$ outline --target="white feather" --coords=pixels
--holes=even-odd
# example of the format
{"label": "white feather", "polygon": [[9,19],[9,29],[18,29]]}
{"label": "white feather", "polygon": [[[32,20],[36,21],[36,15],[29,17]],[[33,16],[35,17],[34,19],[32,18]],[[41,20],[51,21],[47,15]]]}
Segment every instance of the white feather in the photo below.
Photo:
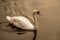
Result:
{"label": "white feather", "polygon": [[26,29],[34,30],[32,29],[34,29],[34,27],[30,21],[28,21],[30,20],[23,16],[17,16],[11,17],[7,16],[7,20],[9,21],[19,28]]}

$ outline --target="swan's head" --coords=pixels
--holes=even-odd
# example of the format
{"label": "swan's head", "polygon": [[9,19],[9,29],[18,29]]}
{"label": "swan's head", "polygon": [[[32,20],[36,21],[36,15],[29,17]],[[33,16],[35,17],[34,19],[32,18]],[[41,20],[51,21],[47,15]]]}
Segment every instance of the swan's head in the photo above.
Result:
{"label": "swan's head", "polygon": [[33,10],[33,14],[36,14],[41,15],[39,10]]}

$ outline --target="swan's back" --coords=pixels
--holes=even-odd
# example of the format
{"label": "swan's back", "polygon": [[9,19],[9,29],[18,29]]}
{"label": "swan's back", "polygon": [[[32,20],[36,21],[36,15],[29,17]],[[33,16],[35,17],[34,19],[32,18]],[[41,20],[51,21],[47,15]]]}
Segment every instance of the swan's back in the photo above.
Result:
{"label": "swan's back", "polygon": [[28,21],[30,20],[23,16],[17,16],[13,17],[8,17],[6,18],[16,26],[23,29],[28,29],[33,30],[34,28],[34,27],[30,21]]}

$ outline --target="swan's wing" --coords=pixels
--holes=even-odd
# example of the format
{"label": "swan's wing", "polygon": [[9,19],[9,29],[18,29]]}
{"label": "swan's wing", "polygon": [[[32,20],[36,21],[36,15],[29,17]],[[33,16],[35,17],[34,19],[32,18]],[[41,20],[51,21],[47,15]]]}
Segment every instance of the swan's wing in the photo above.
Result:
{"label": "swan's wing", "polygon": [[[19,21],[17,23],[18,25],[15,24],[16,26],[23,28],[23,29],[34,29],[34,27],[31,22],[26,17],[22,16],[16,18],[16,19],[19,19],[15,21]],[[19,26],[18,25],[19,25]]]}
{"label": "swan's wing", "polygon": [[17,16],[19,17],[12,17],[11,19],[13,24],[18,27],[24,29],[34,29],[34,26],[32,24],[26,17],[22,16]]}

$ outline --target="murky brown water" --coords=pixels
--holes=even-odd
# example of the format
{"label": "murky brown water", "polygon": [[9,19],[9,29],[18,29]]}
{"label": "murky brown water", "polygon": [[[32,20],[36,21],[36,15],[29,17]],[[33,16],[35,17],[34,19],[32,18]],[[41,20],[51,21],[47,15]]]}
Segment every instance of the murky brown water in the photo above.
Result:
{"label": "murky brown water", "polygon": [[[23,13],[29,16],[32,16],[32,10],[36,9],[40,10],[42,16],[37,16],[38,20],[38,25],[39,23],[38,29],[39,27],[38,31],[37,38],[36,40],[60,40],[60,1],[58,0],[18,0],[17,3],[19,6],[19,7]],[[17,34],[13,32],[1,31],[0,32],[0,40],[32,40],[33,36],[33,32],[29,32],[23,35],[17,35]],[[0,5],[0,22],[4,22],[7,21],[5,18],[7,15],[19,15],[19,13],[15,14],[17,13],[7,13],[3,8],[4,4],[5,6],[6,7],[5,3],[2,2]],[[1,24],[1,28],[2,26],[5,30],[7,28],[5,26],[8,24]],[[12,5],[13,5],[13,4],[12,3]],[[3,6],[2,7],[2,5],[3,5]],[[2,21],[2,20],[3,20],[4,21]]]}

